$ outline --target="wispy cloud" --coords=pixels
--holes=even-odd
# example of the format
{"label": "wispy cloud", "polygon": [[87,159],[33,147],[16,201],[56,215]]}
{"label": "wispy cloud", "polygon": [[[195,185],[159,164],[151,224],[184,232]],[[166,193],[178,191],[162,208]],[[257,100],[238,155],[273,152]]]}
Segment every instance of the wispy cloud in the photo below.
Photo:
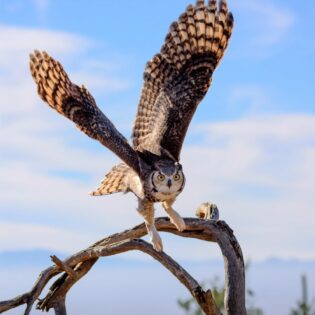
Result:
{"label": "wispy cloud", "polygon": [[[76,129],[73,124],[60,116],[53,114],[50,108],[42,103],[38,96],[28,68],[28,54],[35,48],[46,50],[58,59],[62,59],[75,56],[78,62],[83,59],[82,55],[92,47],[94,43],[86,38],[67,33],[6,26],[2,25],[0,29],[0,34],[4,41],[0,42],[0,93],[1,113],[0,117],[1,129],[0,139],[1,155],[1,174],[0,183],[2,190],[0,197],[2,206],[0,211],[2,219],[6,216],[15,213],[14,220],[25,216],[19,209],[28,209],[27,221],[32,222],[38,213],[46,213],[48,208],[54,208],[54,213],[60,215],[68,208],[66,217],[80,215],[79,217],[98,221],[103,228],[110,227],[110,222],[105,219],[107,215],[102,204],[99,199],[94,199],[95,209],[92,216],[87,212],[93,199],[87,193],[95,189],[104,174],[117,160],[97,143],[87,138]],[[84,77],[88,78],[89,88],[102,89],[107,91],[126,89],[129,82],[116,79],[111,68],[111,75],[107,76],[105,70],[103,76],[94,74],[93,67],[89,68],[85,63],[84,71],[75,68],[74,80],[82,78],[77,84],[85,82]],[[78,191],[82,198],[80,202],[76,200]],[[101,64],[102,60],[97,59],[96,63]],[[135,215],[135,222],[140,219]],[[58,191],[58,196],[52,196]],[[118,227],[120,220],[117,216]],[[125,211],[123,205],[120,210]],[[89,145],[90,150],[85,149]]]}
{"label": "wispy cloud", "polygon": [[129,88],[130,88],[130,81],[118,78],[114,78],[104,77],[104,75],[93,74],[89,72],[84,72],[80,71],[79,73],[74,73],[71,75],[71,79],[75,82],[86,82],[83,84],[87,87],[93,87],[94,89],[98,89],[102,90],[103,93],[108,91],[111,92],[123,91]]}
{"label": "wispy cloud", "polygon": [[267,1],[255,0],[239,2],[237,5],[249,14],[253,15],[257,23],[261,28],[259,33],[257,34],[256,43],[263,45],[271,45],[276,43],[282,40],[289,30],[293,25],[295,18],[292,12],[285,8],[278,6],[271,2]]}
{"label": "wispy cloud", "polygon": [[38,16],[41,21],[44,21],[46,17],[47,12],[49,7],[49,4],[50,0],[32,0],[33,2],[33,4],[37,12]]}
{"label": "wispy cloud", "polygon": [[[0,224],[0,247],[1,251],[12,251],[23,250],[46,249],[65,252],[66,253],[80,250],[84,245],[89,246],[89,241],[88,237],[85,237],[85,233],[80,233],[77,231],[72,231],[69,229],[63,229],[58,227],[12,222],[6,222],[2,221]],[[9,235],[10,237],[10,242],[6,242]]]}
{"label": "wispy cloud", "polygon": [[9,12],[16,12],[23,11],[28,6],[33,8],[36,12],[39,20],[42,22],[45,20],[48,9],[49,8],[50,0],[31,0],[27,1],[19,0],[11,0],[9,1],[3,1],[4,3],[4,8]]}
{"label": "wispy cloud", "polygon": [[28,117],[32,117],[36,116],[36,111],[32,112],[37,107],[39,102],[36,93],[29,71],[28,60],[29,53],[35,49],[46,50],[52,54],[63,57],[69,54],[77,54],[87,49],[91,44],[86,38],[61,32],[46,31],[29,28],[23,28],[0,25],[0,35],[2,39],[0,43],[0,86],[1,91],[0,95],[1,111],[1,119],[5,119],[8,117],[13,120],[11,123],[15,122],[17,118],[23,115],[26,122]]}
{"label": "wispy cloud", "polygon": [[[299,244],[308,244],[308,239],[314,238],[312,223],[312,210],[315,205],[312,197],[315,193],[313,182],[315,174],[312,166],[315,156],[315,117],[304,115],[267,115],[263,117],[249,117],[236,120],[203,125],[198,128],[204,137],[202,144],[184,148],[182,160],[187,178],[187,185],[174,207],[185,216],[193,216],[196,208],[201,202],[209,200],[217,203],[221,211],[221,217],[232,225],[243,247],[246,257],[261,259],[271,256],[305,258],[315,258],[309,246]],[[99,237],[131,226],[142,221],[136,212],[136,199],[131,195],[121,195],[93,198],[87,194],[100,174],[115,162],[111,159],[102,160],[99,155],[89,153],[87,149],[81,148],[79,153],[73,147],[59,157],[58,148],[50,150],[48,145],[45,150],[51,155],[50,159],[7,163],[1,170],[3,183],[0,195],[4,209],[8,207],[23,217],[27,210],[29,219],[22,219],[32,225],[31,216],[42,217],[43,231],[34,228],[34,235],[45,237],[51,233],[45,234],[46,227],[54,216],[62,217],[62,229],[74,237],[84,227],[85,234],[78,238],[78,242],[91,243]],[[169,251],[178,246],[177,256],[189,260],[189,246],[194,247],[195,259],[206,259],[211,256],[220,257],[216,250],[210,254],[204,251],[204,245],[186,242],[182,245],[180,239],[165,239],[165,247]],[[47,171],[55,164],[64,169],[85,171],[93,176],[86,181],[55,176]],[[25,243],[26,248],[36,248],[40,245],[34,236]],[[65,246],[60,237],[53,244],[53,249],[65,250]],[[5,246],[15,248],[21,244],[12,240]],[[158,205],[157,215],[165,215]],[[301,233],[291,233],[292,228],[302,231]],[[61,223],[54,223],[58,230]],[[11,224],[22,224],[18,220]],[[9,233],[15,229],[5,229]],[[21,233],[27,231],[21,228]],[[73,245],[69,244],[68,249]]]}
{"label": "wispy cloud", "polygon": [[245,41],[242,46],[242,56],[254,55],[257,56],[267,56],[271,55],[277,45],[284,41],[288,35],[290,30],[294,24],[296,18],[293,12],[285,7],[276,4],[270,1],[252,0],[247,1],[238,1],[235,5],[239,12],[239,19],[241,22],[239,30],[236,25],[237,31],[243,34]]}
{"label": "wispy cloud", "polygon": [[271,107],[273,103],[265,89],[262,86],[253,84],[239,84],[234,86],[230,90],[229,95],[227,101],[231,109],[234,108],[238,109],[239,113],[244,111],[240,109],[246,110],[246,113],[252,113],[266,111]]}
{"label": "wispy cloud", "polygon": [[[312,227],[312,210],[315,206],[313,198],[315,191],[312,178],[315,178],[315,170],[311,165],[315,152],[315,115],[276,115],[252,116],[232,121],[221,122],[200,126],[205,141],[201,145],[184,148],[183,162],[188,177],[184,203],[180,202],[183,207],[193,208],[196,203],[208,196],[210,200],[218,204],[222,211],[222,217],[228,221],[238,231],[238,235],[249,257],[261,258],[271,256],[314,258],[309,246],[302,248],[299,244],[308,244],[308,240],[315,237]],[[289,226],[304,232],[291,234]]]}

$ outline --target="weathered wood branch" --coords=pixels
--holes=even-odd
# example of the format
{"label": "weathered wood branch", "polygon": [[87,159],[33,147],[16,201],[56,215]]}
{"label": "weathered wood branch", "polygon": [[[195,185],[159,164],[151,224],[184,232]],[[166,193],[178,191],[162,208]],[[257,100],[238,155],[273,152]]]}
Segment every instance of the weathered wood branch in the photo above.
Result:
{"label": "weathered wood branch", "polygon": [[[139,250],[149,255],[158,261],[174,275],[191,293],[206,315],[219,315],[220,312],[215,303],[210,290],[204,291],[197,281],[183,268],[167,254],[155,251],[151,245],[140,238],[147,234],[146,226],[142,224],[129,230],[106,237],[86,249],[79,252],[62,261],[55,256],[51,258],[57,264],[42,271],[33,287],[30,291],[11,300],[0,302],[0,313],[23,304],[27,305],[24,315],[28,315],[36,300],[38,300],[37,309],[44,310],[54,309],[57,315],[62,315],[66,314],[65,302],[67,293],[75,283],[81,279],[93,266],[100,257],[114,255],[132,250]],[[168,218],[158,218],[155,225],[159,231],[168,232],[184,237],[194,238],[206,241],[218,243],[224,259],[225,275],[225,314],[230,315],[246,315],[245,302],[245,283],[244,264],[241,249],[232,231],[224,221],[213,221],[190,218],[185,219],[187,229],[180,233],[170,222]],[[52,284],[47,294],[43,299],[38,298],[50,279],[58,275],[62,275]]]}

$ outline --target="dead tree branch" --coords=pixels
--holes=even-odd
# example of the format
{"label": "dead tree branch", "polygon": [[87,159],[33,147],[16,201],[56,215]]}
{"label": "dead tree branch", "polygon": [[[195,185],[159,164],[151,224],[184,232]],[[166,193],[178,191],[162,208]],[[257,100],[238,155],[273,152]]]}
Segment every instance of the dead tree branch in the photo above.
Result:
{"label": "dead tree branch", "polygon": [[[167,254],[155,251],[151,245],[140,238],[147,234],[146,226],[142,224],[129,230],[109,236],[62,261],[55,256],[51,256],[55,265],[42,271],[33,287],[30,291],[11,300],[0,302],[0,313],[4,312],[23,304],[27,306],[24,314],[29,315],[36,300],[38,300],[37,309],[48,311],[53,308],[56,315],[66,315],[66,309],[65,302],[67,293],[75,283],[81,279],[95,264],[99,257],[115,255],[132,250],[139,250],[149,255],[159,262],[173,274],[189,291],[206,315],[219,315],[220,312],[215,303],[210,290],[204,291],[197,281],[183,268]],[[194,238],[206,241],[218,243],[224,259],[225,275],[225,314],[230,315],[246,315],[245,302],[245,285],[244,264],[241,249],[232,231],[224,221],[213,221],[189,218],[185,219],[187,229],[180,233],[170,222],[168,218],[158,218],[155,225],[159,231],[168,232],[184,237]],[[50,279],[61,274],[57,280],[52,284],[47,294],[42,300],[38,298]]]}

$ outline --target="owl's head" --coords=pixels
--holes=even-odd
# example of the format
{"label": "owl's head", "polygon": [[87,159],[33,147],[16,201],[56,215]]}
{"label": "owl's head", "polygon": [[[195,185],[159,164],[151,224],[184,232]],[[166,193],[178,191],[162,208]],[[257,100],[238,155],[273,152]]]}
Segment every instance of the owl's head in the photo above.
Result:
{"label": "owl's head", "polygon": [[156,165],[156,169],[152,171],[150,178],[152,190],[153,192],[158,198],[162,198],[167,196],[171,197],[175,197],[183,190],[185,182],[185,178],[184,174],[182,170],[182,166],[178,163],[171,163]]}

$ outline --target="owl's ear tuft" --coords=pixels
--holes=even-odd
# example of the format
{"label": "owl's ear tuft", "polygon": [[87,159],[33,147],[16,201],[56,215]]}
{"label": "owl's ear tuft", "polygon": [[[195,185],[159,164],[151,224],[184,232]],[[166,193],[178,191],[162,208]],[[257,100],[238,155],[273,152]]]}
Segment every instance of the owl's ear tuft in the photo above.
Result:
{"label": "owl's ear tuft", "polygon": [[176,162],[175,165],[176,166],[178,170],[182,170],[182,165],[178,162]]}

